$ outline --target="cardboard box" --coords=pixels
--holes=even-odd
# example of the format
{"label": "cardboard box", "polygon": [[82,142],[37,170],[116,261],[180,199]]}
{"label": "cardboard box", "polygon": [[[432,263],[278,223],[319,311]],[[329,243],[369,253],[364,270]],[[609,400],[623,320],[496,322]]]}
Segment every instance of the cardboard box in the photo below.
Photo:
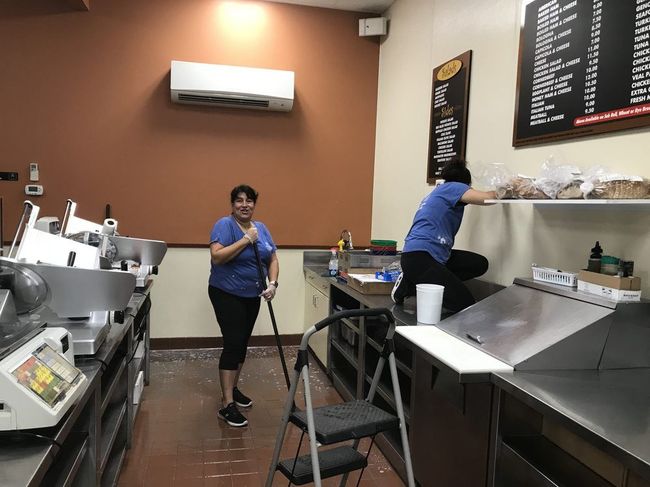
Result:
{"label": "cardboard box", "polygon": [[578,280],[580,281],[618,290],[641,291],[641,281],[640,277],[623,277],[613,276],[581,270],[578,275]]}
{"label": "cardboard box", "polygon": [[354,273],[351,269],[373,269],[372,272],[373,272],[400,260],[400,255],[375,255],[366,251],[353,251],[344,251],[338,253],[339,270],[343,272]]}
{"label": "cardboard box", "polygon": [[612,300],[622,302],[637,302],[641,300],[641,290],[626,290],[613,288],[578,280],[578,290],[591,294],[597,295]]}
{"label": "cardboard box", "polygon": [[355,268],[350,268],[347,270],[342,270],[340,271],[340,275],[347,277],[347,275],[352,274],[372,274],[374,275],[376,271],[381,270],[377,268],[361,268],[353,267]]}
{"label": "cardboard box", "polygon": [[383,295],[391,293],[394,283],[382,281],[375,278],[374,274],[349,274],[347,280],[347,285],[351,288],[363,294]]}

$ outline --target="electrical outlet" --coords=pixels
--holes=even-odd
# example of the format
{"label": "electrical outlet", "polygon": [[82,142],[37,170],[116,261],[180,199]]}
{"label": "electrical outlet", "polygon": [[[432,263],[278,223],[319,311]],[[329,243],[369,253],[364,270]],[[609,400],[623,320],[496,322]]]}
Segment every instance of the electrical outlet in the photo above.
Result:
{"label": "electrical outlet", "polygon": [[18,181],[18,173],[16,172],[0,172],[0,181]]}

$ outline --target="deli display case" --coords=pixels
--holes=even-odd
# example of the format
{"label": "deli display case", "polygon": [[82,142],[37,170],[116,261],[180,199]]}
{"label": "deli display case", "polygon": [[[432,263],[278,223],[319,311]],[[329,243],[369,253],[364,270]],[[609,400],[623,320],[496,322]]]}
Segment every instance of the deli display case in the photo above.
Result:
{"label": "deli display case", "polygon": [[[467,485],[508,487],[518,485],[581,485],[570,479],[592,479],[590,485],[650,485],[645,476],[650,470],[650,451],[644,459],[644,449],[634,451],[634,444],[650,439],[647,408],[636,415],[633,441],[616,429],[621,421],[612,421],[593,437],[592,430],[599,429],[586,419],[589,411],[573,407],[578,384],[586,381],[592,394],[587,398],[602,418],[631,413],[621,411],[622,404],[606,399],[612,395],[611,384],[619,381],[621,397],[641,397],[640,405],[650,404],[649,388],[638,380],[650,367],[650,302],[617,302],[562,286],[522,278],[461,312],[446,318],[434,326],[400,326],[396,332],[409,340],[415,351],[414,387],[410,419],[419,426],[412,430],[413,458],[416,480],[423,486]],[[530,483],[530,467],[524,467],[515,460],[528,456],[532,465],[538,465],[542,484]],[[621,479],[602,469],[603,465],[618,465]],[[415,325],[415,319],[396,312],[403,325]],[[573,385],[570,389],[561,386],[568,381]]]}

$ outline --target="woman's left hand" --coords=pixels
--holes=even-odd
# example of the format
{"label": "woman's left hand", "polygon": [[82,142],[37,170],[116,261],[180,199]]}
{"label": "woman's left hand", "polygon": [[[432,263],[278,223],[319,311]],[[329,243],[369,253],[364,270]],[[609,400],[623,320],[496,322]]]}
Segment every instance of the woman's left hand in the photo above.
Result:
{"label": "woman's left hand", "polygon": [[276,288],[274,285],[270,284],[260,295],[266,301],[271,301],[274,297],[276,293]]}

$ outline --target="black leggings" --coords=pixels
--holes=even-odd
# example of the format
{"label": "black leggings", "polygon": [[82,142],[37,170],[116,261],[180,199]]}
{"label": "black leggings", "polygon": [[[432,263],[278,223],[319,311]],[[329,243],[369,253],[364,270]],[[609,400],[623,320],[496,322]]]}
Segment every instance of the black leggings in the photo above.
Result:
{"label": "black leggings", "polygon": [[239,366],[244,363],[249,339],[260,309],[260,297],[249,298],[236,296],[212,286],[208,286],[208,291],[223,338],[223,349],[219,363],[219,369],[226,370],[237,370]]}
{"label": "black leggings", "polygon": [[472,252],[452,249],[450,257],[446,265],[442,265],[432,258],[430,254],[423,251],[409,252],[401,254],[401,264],[407,286],[407,295],[412,296],[416,294],[416,285],[425,283],[441,285],[445,287],[443,298],[443,307],[455,313],[475,303],[475,299],[462,281],[471,279],[482,275],[488,270],[488,260],[481,255]]}

